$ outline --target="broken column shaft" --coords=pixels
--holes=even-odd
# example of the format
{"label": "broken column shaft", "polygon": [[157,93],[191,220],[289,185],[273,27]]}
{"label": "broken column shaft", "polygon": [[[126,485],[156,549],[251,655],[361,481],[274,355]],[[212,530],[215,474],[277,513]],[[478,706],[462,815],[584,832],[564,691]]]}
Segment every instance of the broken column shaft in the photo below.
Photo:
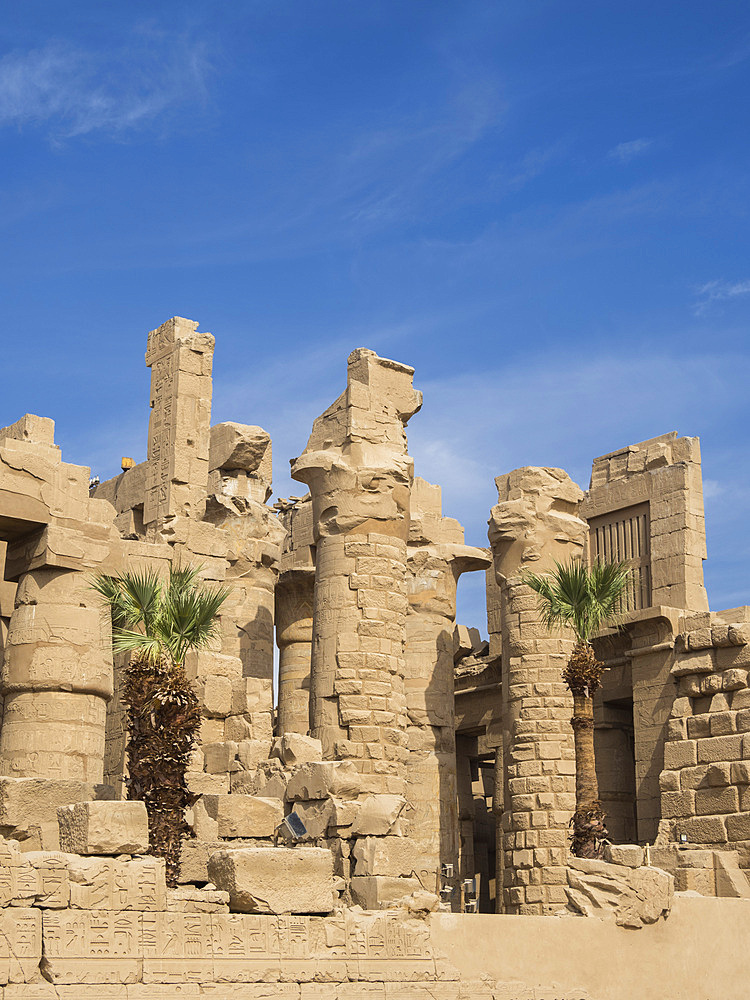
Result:
{"label": "broken column shaft", "polygon": [[325,758],[352,759],[364,777],[363,791],[403,793],[405,785],[406,729],[404,685],[404,632],[407,607],[406,568],[410,492],[414,466],[406,451],[405,423],[421,406],[421,394],[412,389],[412,369],[360,348],[349,357],[347,389],[315,423],[305,452],[292,464],[292,476],[308,485],[312,495],[316,553],[316,578],[311,676],[310,733],[322,741]]}

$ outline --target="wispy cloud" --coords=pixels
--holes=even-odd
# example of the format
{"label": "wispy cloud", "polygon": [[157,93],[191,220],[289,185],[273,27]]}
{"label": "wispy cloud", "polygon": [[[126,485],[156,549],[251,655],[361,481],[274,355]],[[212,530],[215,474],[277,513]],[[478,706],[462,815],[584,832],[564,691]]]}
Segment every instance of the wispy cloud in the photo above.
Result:
{"label": "wispy cloud", "polygon": [[654,140],[646,137],[620,143],[611,149],[607,154],[609,158],[614,159],[623,164],[628,162],[646,152],[649,148],[653,146]]}
{"label": "wispy cloud", "polygon": [[702,315],[709,311],[713,304],[738,298],[750,294],[750,279],[732,282],[718,279],[708,282],[696,290],[696,300],[694,304],[694,311],[696,315]]}
{"label": "wispy cloud", "polygon": [[123,133],[146,125],[168,110],[187,101],[205,100],[209,65],[204,43],[187,38],[168,37],[153,30],[141,30],[119,51],[96,51],[73,46],[63,42],[51,42],[38,49],[10,52],[0,60],[0,126],[44,128],[55,141],[98,132]]}

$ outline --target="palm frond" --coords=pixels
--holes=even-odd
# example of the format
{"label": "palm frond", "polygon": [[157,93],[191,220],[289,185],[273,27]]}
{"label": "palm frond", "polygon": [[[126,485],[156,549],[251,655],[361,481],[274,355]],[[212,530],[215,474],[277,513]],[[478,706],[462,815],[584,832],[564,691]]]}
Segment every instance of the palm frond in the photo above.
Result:
{"label": "palm frond", "polygon": [[579,559],[574,559],[565,564],[555,562],[555,572],[545,575],[527,573],[522,576],[523,582],[539,595],[539,609],[543,624],[550,629],[566,627],[572,629],[579,641],[586,642],[605,625],[614,622],[627,586],[629,571],[625,562],[597,563],[589,568]]}
{"label": "palm frond", "polygon": [[188,650],[205,648],[219,633],[218,614],[229,593],[227,588],[207,589],[198,577],[199,569],[179,565],[171,567],[166,585],[156,572],[150,569],[124,573],[118,576],[99,574],[92,579],[91,585],[102,597],[111,610],[113,626],[113,649],[117,652],[142,652],[152,663],[167,651],[173,663],[182,664]]}

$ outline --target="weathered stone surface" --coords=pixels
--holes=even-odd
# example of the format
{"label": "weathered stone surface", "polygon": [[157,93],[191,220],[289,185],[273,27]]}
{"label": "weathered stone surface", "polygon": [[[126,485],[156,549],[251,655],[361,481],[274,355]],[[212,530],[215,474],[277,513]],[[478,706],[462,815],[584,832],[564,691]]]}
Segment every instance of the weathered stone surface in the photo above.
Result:
{"label": "weathered stone surface", "polygon": [[258,838],[271,837],[284,817],[283,804],[279,799],[239,794],[229,795],[203,795],[202,802],[208,815],[217,821],[218,829],[218,836],[227,838],[246,837]]}
{"label": "weathered stone surface", "polygon": [[272,755],[278,757],[286,767],[290,767],[310,762],[321,761],[323,756],[322,745],[320,741],[311,737],[293,733],[285,733],[274,742]]}
{"label": "weathered stone surface", "polygon": [[[219,851],[227,849],[229,845],[226,841],[218,840],[218,834],[214,840],[196,839],[189,839],[183,842],[180,859],[180,873],[178,879],[180,886],[195,883],[202,885],[210,882],[207,867],[209,858]],[[244,848],[254,848],[271,846],[271,840],[261,840],[250,838],[232,840],[231,849]]]}
{"label": "weathered stone surface", "polygon": [[148,848],[148,819],[145,804],[137,801],[115,802],[95,802],[78,803],[58,809],[61,849],[66,852],[85,855],[104,854],[144,853]]}
{"label": "weathered stone surface", "polygon": [[332,911],[336,897],[333,874],[333,856],[326,848],[270,848],[223,850],[213,855],[208,861],[208,872],[212,882],[220,889],[229,893],[231,911],[250,913],[328,913]]}
{"label": "weathered stone surface", "polygon": [[166,908],[166,893],[165,868],[163,860],[149,857],[137,858],[127,861],[111,858],[80,857],[72,854],[65,862],[69,880],[70,900],[71,907],[87,910],[109,910],[160,911]]}
{"label": "weathered stone surface", "polygon": [[260,427],[230,422],[225,422],[211,427],[210,436],[209,469],[212,471],[217,469],[238,470],[253,472],[259,468],[270,449],[271,441],[269,434]]}
{"label": "weathered stone surface", "polygon": [[310,841],[325,837],[334,817],[334,804],[331,798],[308,801],[294,801],[292,812],[300,818],[307,832],[303,840]]}
{"label": "weathered stone surface", "polygon": [[237,744],[237,749],[236,756],[241,766],[246,770],[252,770],[268,758],[269,752],[269,746],[267,740],[243,740]]}
{"label": "weathered stone surface", "polygon": [[352,827],[352,833],[359,836],[384,836],[390,833],[395,833],[399,818],[406,803],[405,797],[398,795],[383,794],[366,796],[361,803],[361,807]]}
{"label": "weathered stone surface", "polygon": [[422,891],[421,883],[415,878],[405,878],[377,875],[352,877],[351,884],[352,900],[366,910],[378,910],[393,906],[406,897]]}
{"label": "weathered stone surface", "polygon": [[362,837],[357,840],[353,850],[353,854],[356,864],[354,872],[355,876],[381,875],[386,876],[417,876],[423,866],[423,857],[419,845],[409,838],[385,836],[383,837]]}
{"label": "weathered stone surface", "polygon": [[621,926],[636,928],[656,922],[661,916],[667,917],[671,908],[674,888],[674,877],[668,873],[653,867],[628,868],[603,862],[574,858],[568,861],[568,887],[566,891],[570,906],[585,916],[594,916],[611,920]]}
{"label": "weathered stone surface", "polygon": [[286,796],[289,801],[323,799],[333,795],[342,798],[356,798],[361,788],[361,778],[354,764],[348,761],[320,761],[301,764],[296,767],[287,785]]}
{"label": "weathered stone surface", "polygon": [[644,849],[636,845],[616,845],[610,844],[605,847],[605,855],[604,860],[609,863],[634,868],[638,868],[642,866],[644,861]]}
{"label": "weathered stone surface", "polygon": [[193,886],[178,886],[180,887],[167,889],[166,910],[190,913],[224,913],[229,911],[229,894],[221,890],[205,888],[197,888]]}

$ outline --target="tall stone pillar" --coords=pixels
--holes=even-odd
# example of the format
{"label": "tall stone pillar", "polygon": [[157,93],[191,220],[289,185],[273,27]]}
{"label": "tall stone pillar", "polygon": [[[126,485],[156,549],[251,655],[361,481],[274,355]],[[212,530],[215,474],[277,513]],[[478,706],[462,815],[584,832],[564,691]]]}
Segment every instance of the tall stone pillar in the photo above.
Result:
{"label": "tall stone pillar", "polygon": [[209,468],[210,423],[212,385],[211,377],[214,339],[210,333],[197,333],[197,323],[180,317],[173,317],[148,335],[146,363],[151,369],[151,412],[148,434],[148,460],[144,509],[144,523],[147,530],[161,527],[165,520],[181,514],[200,519],[205,509]]}
{"label": "tall stone pillar", "polygon": [[[224,582],[230,592],[221,614],[222,636],[221,653],[241,659],[243,677],[255,682],[248,687],[255,693],[250,702],[234,699],[233,715],[249,712],[254,717],[253,730],[262,721],[260,732],[267,732],[270,740],[273,696],[274,591],[278,577],[284,529],[275,512],[265,504],[271,492],[271,439],[261,427],[224,422],[211,428],[209,495],[202,529],[215,528],[224,541],[226,565]],[[239,737],[243,732],[240,721],[233,724]],[[262,713],[267,719],[259,720]]]}
{"label": "tall stone pillar", "polygon": [[409,605],[405,628],[406,654],[405,687],[410,755],[406,789],[408,834],[419,846],[423,870],[434,872],[436,889],[441,864],[453,864],[457,879],[459,853],[453,671],[453,630],[455,622],[457,581],[462,572],[485,569],[491,563],[486,551],[465,545],[463,527],[454,519],[442,516],[440,487],[415,478],[411,498],[411,521],[408,549],[407,582]]}
{"label": "tall stone pillar", "polygon": [[108,614],[101,609],[85,573],[59,569],[38,569],[21,576],[16,597],[16,607],[11,616],[2,674],[5,701],[0,752],[0,771],[7,776],[69,779],[100,783],[103,775],[106,705],[112,694],[112,669]]}
{"label": "tall stone pillar", "polygon": [[408,455],[404,426],[421,405],[421,394],[412,388],[413,368],[377,356],[374,352],[359,348],[349,356],[347,389],[315,422],[305,451],[292,465],[292,477],[308,484],[312,495],[316,548],[316,570],[310,708],[311,735],[321,740],[325,758],[353,760],[363,776],[363,791],[403,794],[405,788],[407,747],[404,683],[404,638],[407,607],[406,563],[413,462]]}
{"label": "tall stone pillar", "polygon": [[281,569],[276,591],[276,637],[279,650],[279,693],[276,731],[278,735],[289,733],[307,734],[309,727],[309,706],[312,647],[315,568],[311,497],[297,502],[286,501],[287,507],[281,511],[280,518],[287,531],[281,559]]}
{"label": "tall stone pillar", "polygon": [[561,469],[526,467],[496,479],[499,503],[491,510],[489,533],[496,580],[500,587],[502,631],[502,690],[504,725],[503,765],[505,790],[502,823],[505,853],[504,876],[504,910],[510,913],[544,914],[565,902],[568,825],[575,806],[575,754],[571,721],[573,701],[560,675],[575,644],[571,633],[550,633],[540,620],[537,595],[521,581],[524,569],[542,573],[554,570],[554,561],[564,562],[583,553],[589,527],[577,514],[583,493]]}

